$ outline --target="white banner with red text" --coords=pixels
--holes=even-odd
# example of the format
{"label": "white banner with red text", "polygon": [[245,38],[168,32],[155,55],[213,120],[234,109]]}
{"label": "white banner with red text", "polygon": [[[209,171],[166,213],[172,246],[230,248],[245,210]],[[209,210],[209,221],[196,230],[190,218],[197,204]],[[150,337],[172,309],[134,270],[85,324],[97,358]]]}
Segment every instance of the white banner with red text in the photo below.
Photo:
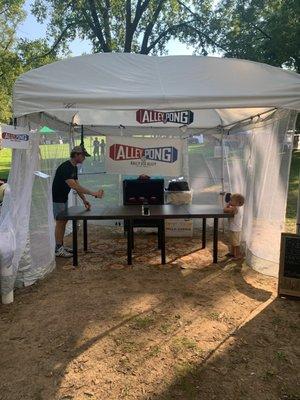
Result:
{"label": "white banner with red text", "polygon": [[29,144],[30,134],[27,128],[23,127],[14,127],[13,125],[9,125],[1,124],[0,127],[0,146],[4,148],[23,149],[27,149],[29,148]]}
{"label": "white banner with red text", "polygon": [[139,175],[144,174],[150,176],[178,176],[182,175],[182,157],[183,145],[182,140],[178,139],[143,138],[129,137],[119,137],[113,136],[107,138],[107,158],[106,168],[108,173],[128,175]]}

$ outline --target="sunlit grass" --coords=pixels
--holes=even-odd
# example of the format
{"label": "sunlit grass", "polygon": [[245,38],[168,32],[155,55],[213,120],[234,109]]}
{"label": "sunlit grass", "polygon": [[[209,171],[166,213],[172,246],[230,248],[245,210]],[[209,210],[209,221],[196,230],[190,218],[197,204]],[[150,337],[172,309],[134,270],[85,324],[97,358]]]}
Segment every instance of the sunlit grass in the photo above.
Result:
{"label": "sunlit grass", "polygon": [[11,149],[6,149],[6,148],[0,150],[0,179],[7,179],[9,172],[11,164],[11,157],[12,153]]}
{"label": "sunlit grass", "polygon": [[300,161],[300,151],[293,151],[293,155],[291,165],[289,181],[289,185],[287,205],[286,216],[286,231],[291,232],[295,232],[296,228],[297,201],[299,188]]}

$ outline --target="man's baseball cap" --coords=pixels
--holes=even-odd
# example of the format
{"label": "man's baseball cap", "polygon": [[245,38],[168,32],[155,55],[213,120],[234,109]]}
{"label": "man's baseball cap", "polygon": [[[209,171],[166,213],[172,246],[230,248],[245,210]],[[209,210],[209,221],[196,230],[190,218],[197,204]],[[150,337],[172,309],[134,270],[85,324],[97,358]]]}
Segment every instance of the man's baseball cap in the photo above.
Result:
{"label": "man's baseball cap", "polygon": [[83,146],[76,146],[72,149],[71,154],[73,153],[77,153],[78,154],[83,153],[86,157],[90,157],[90,155]]}

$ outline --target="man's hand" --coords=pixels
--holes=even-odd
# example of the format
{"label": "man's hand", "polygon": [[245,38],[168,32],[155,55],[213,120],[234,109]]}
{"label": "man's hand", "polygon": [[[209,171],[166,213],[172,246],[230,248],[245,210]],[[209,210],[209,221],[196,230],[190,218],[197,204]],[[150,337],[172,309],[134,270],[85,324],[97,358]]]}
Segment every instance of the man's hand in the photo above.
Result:
{"label": "man's hand", "polygon": [[100,190],[94,193],[94,197],[98,198],[102,198],[104,194],[104,192],[101,188]]}
{"label": "man's hand", "polygon": [[83,200],[85,201],[83,202],[86,209],[87,210],[89,211],[91,209],[91,205],[87,200]]}

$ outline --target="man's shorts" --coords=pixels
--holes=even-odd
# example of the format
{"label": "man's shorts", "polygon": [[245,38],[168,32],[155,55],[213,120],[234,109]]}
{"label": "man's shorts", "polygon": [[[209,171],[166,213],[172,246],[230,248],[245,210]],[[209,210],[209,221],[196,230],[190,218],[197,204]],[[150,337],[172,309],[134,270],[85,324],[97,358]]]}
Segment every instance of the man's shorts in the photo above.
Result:
{"label": "man's shorts", "polygon": [[230,244],[234,247],[240,246],[241,242],[241,231],[237,232],[233,231],[229,231],[229,234]]}
{"label": "man's shorts", "polygon": [[63,203],[59,203],[53,202],[53,210],[54,218],[57,219],[57,216],[60,212],[67,211],[68,207],[68,202]]}

